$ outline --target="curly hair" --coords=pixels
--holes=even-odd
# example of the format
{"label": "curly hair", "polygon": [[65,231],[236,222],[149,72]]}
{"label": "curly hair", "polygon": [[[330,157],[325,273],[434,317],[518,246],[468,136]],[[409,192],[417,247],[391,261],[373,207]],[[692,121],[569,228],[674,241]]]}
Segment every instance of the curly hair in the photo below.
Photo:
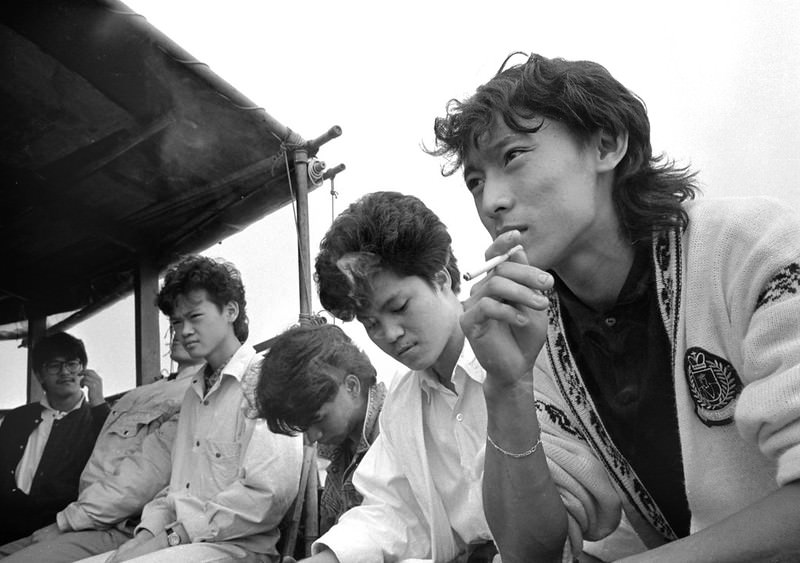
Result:
{"label": "curly hair", "polygon": [[340,327],[333,325],[301,325],[289,329],[277,337],[264,357],[255,392],[259,416],[265,419],[271,432],[290,435],[306,431],[311,425],[317,413],[324,404],[334,399],[347,374],[355,374],[361,382],[362,394],[366,396],[370,387],[376,383],[376,372],[365,353],[356,346]]}
{"label": "curly hair", "polygon": [[50,360],[56,357],[61,356],[68,360],[73,359],[78,359],[84,367],[88,364],[88,359],[85,347],[83,341],[65,332],[59,332],[44,337],[37,341],[31,352],[31,356],[34,369],[38,372],[43,365]]}
{"label": "curly hair", "polygon": [[156,299],[157,306],[166,316],[172,316],[178,297],[196,290],[205,290],[209,299],[221,310],[229,302],[238,303],[239,313],[233,324],[234,334],[240,342],[245,342],[249,334],[248,318],[246,312],[245,291],[240,272],[232,263],[219,259],[214,259],[198,255],[188,255],[167,269],[162,287]]}
{"label": "curly hair", "polygon": [[[435,149],[425,149],[429,154],[446,157],[447,163],[441,167],[443,176],[451,175],[462,166],[466,152],[477,145],[479,137],[491,130],[498,114],[511,130],[532,134],[540,129],[544,118],[561,122],[584,144],[600,129],[613,136],[628,132],[628,151],[617,166],[612,197],[623,228],[631,243],[651,239],[653,231],[678,227],[685,228],[689,217],[681,205],[685,200],[694,198],[699,189],[695,182],[696,173],[680,167],[663,155],[653,156],[650,138],[650,125],[645,103],[619,82],[601,65],[588,61],[570,61],[533,54],[524,63],[506,67],[510,58],[520,53],[511,53],[495,76],[464,101],[452,99],[447,103],[446,116],[437,118],[434,123]],[[532,118],[539,122],[530,126]]]}
{"label": "curly hair", "polygon": [[365,195],[350,206],[337,217],[322,240],[315,264],[315,277],[322,306],[339,319],[350,321],[360,312],[368,308],[372,292],[372,279],[379,271],[388,270],[399,276],[418,276],[433,285],[444,269],[450,274],[452,291],[457,294],[460,289],[460,277],[456,259],[451,248],[451,238],[444,223],[419,198],[390,191],[380,191]]}

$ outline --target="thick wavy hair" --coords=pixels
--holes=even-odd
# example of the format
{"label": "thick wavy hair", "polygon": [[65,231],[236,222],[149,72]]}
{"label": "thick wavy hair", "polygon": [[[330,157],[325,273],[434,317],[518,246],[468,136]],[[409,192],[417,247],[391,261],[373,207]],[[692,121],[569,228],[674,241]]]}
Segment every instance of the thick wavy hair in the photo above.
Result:
{"label": "thick wavy hair", "polygon": [[88,359],[85,347],[83,341],[65,332],[60,332],[41,338],[34,346],[31,353],[32,361],[35,371],[40,372],[43,365],[52,359],[60,356],[68,360],[74,359],[78,359],[84,367],[88,364]]}
{"label": "thick wavy hair", "polygon": [[655,231],[687,226],[688,216],[682,205],[685,200],[694,198],[698,188],[695,182],[695,172],[677,166],[663,155],[653,156],[650,138],[650,125],[644,102],[619,82],[601,65],[588,61],[572,61],[533,54],[524,63],[506,67],[510,59],[519,53],[511,53],[495,76],[464,101],[449,100],[445,116],[436,118],[434,128],[436,147],[425,152],[446,158],[447,162],[442,168],[443,176],[451,175],[462,166],[466,152],[477,146],[479,137],[490,130],[498,114],[510,129],[519,132],[537,132],[543,117],[566,125],[579,141],[587,142],[599,129],[613,136],[628,132],[628,151],[617,166],[612,197],[623,228],[631,243],[650,239]]}
{"label": "thick wavy hair", "polygon": [[432,285],[442,276],[442,271],[446,269],[451,279],[451,288],[456,295],[460,289],[460,277],[456,259],[451,248],[451,238],[444,223],[418,198],[396,192],[381,191],[367,194],[352,204],[336,218],[321,242],[315,265],[315,277],[321,302],[324,308],[340,319],[348,321],[369,307],[372,291],[372,278],[379,272],[387,270],[401,277],[418,276]]}
{"label": "thick wavy hair", "polygon": [[324,404],[334,399],[347,374],[355,374],[361,382],[362,393],[366,397],[370,387],[376,383],[376,372],[365,353],[356,346],[339,326],[325,324],[316,326],[302,325],[291,328],[277,337],[265,356],[255,390],[257,407],[260,417],[264,418],[272,432],[289,435],[304,432],[311,426],[317,413]]}
{"label": "thick wavy hair", "polygon": [[169,267],[165,275],[164,282],[156,300],[157,307],[170,318],[173,314],[178,297],[196,290],[205,290],[209,299],[221,310],[228,302],[237,302],[239,309],[239,314],[233,324],[234,334],[240,342],[245,342],[249,334],[249,323],[246,311],[245,291],[240,272],[232,263],[219,259],[214,259],[198,255],[188,255]]}

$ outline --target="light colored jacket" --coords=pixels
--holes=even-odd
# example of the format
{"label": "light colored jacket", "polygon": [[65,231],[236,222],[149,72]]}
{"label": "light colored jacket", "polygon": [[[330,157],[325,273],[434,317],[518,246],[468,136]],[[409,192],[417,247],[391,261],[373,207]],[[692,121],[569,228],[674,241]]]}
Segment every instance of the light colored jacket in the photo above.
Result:
{"label": "light colored jacket", "polygon": [[167,485],[170,473],[170,452],[176,429],[180,406],[193,374],[200,368],[192,367],[183,371],[180,376],[171,381],[162,380],[126,392],[114,405],[103,426],[90,458],[81,475],[79,497],[56,516],[59,529],[64,532],[107,528],[117,524],[124,525],[126,519],[138,517],[144,505]]}

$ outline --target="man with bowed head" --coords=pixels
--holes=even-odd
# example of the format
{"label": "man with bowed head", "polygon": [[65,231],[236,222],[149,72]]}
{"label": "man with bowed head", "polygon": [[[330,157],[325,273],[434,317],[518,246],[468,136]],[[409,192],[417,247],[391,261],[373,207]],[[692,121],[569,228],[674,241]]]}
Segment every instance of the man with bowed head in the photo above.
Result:
{"label": "man with bowed head", "polygon": [[[507,452],[524,452],[539,425],[570,428],[573,439],[592,448],[584,463],[604,468],[617,493],[615,503],[635,530],[635,543],[608,551],[604,545],[586,546],[604,560],[630,555],[630,561],[744,562],[796,558],[800,550],[800,224],[796,213],[775,201],[764,199],[696,199],[695,174],[652,152],[648,117],[643,102],[597,63],[531,56],[523,63],[507,66],[466,100],[449,102],[447,115],[435,121],[436,153],[452,158],[445,174],[461,169],[481,222],[495,240],[485,253],[488,259],[520,244],[525,248],[475,286],[460,322],[493,387],[487,398],[490,434]],[[486,463],[487,516],[505,562],[546,560],[543,544],[532,537],[530,522],[552,491],[530,476],[540,473],[532,457],[512,457],[491,449]],[[543,281],[552,276],[555,284],[546,309]],[[525,384],[535,362],[535,396]],[[554,527],[556,544],[566,531]]]}
{"label": "man with bowed head", "polygon": [[360,504],[362,500],[352,481],[356,469],[379,433],[378,420],[386,393],[385,384],[377,381],[375,369],[364,352],[359,349],[339,326],[324,324],[295,326],[278,336],[265,356],[256,393],[260,416],[264,417],[273,432],[291,435],[303,431],[311,443],[318,442],[320,456],[330,461],[319,503],[319,533],[324,534],[349,509]]}

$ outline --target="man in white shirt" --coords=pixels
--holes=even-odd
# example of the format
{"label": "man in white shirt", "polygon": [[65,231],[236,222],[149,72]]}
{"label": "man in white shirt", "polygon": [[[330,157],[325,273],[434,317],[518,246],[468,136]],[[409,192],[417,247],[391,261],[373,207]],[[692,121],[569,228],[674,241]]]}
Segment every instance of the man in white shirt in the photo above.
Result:
{"label": "man in white shirt", "polygon": [[[406,560],[490,562],[495,552],[492,536],[484,515],[482,492],[487,423],[483,384],[486,371],[475,359],[458,321],[463,309],[458,297],[460,279],[446,226],[419,199],[394,192],[376,192],[363,197],[338,216],[323,240],[315,265],[321,301],[326,309],[342,320],[359,319],[373,343],[411,370],[392,383],[380,417],[380,434],[357,469],[352,483],[364,497],[362,504],[347,511],[313,546],[312,562],[401,561]],[[617,524],[604,514],[584,507],[602,506],[590,484],[577,494],[583,500],[567,506],[570,517],[584,529],[612,528]],[[581,469],[581,455],[564,455],[553,471],[552,487],[560,487]],[[543,501],[540,522],[532,522],[531,534],[546,530],[551,514]],[[543,466],[540,477],[551,481],[541,447],[525,453],[536,457]],[[554,500],[562,511],[561,501],[556,493]],[[603,483],[605,478],[600,471],[596,477]]]}

